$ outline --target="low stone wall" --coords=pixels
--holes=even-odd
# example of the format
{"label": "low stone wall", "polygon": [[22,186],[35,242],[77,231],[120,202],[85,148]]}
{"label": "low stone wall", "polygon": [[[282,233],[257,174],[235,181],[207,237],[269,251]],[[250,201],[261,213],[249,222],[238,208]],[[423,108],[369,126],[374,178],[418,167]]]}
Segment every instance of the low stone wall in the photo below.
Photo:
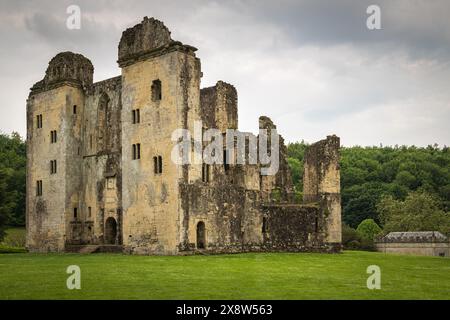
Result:
{"label": "low stone wall", "polygon": [[377,252],[378,251],[386,253],[405,254],[412,255],[435,256],[439,256],[450,257],[450,243],[440,242],[434,242],[416,243],[408,242],[410,243],[400,242],[394,243],[393,241],[388,243],[376,243]]}

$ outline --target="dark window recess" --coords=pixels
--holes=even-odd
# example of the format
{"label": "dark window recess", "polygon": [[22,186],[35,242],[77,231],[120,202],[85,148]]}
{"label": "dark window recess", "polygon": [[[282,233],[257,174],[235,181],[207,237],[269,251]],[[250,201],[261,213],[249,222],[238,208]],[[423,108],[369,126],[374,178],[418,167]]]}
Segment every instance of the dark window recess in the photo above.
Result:
{"label": "dark window recess", "polygon": [[267,231],[267,218],[265,217],[263,217],[262,226],[262,233],[266,233]]}
{"label": "dark window recess", "polygon": [[73,105],[73,114],[77,114],[77,105]]}
{"label": "dark window recess", "polygon": [[38,196],[42,196],[42,180],[37,180],[36,187],[36,195]]}
{"label": "dark window recess", "polygon": [[208,164],[203,164],[202,169],[202,181],[205,182],[209,182],[210,180],[210,165]]}
{"label": "dark window recess", "polygon": [[158,101],[162,100],[162,89],[161,82],[158,78],[158,80],[154,80],[151,87],[152,95],[152,100],[154,101]]}
{"label": "dark window recess", "polygon": [[52,130],[51,133],[51,143],[56,143],[57,141],[57,134],[56,130]]}
{"label": "dark window recess", "polygon": [[140,109],[134,109],[136,110],[132,110],[132,123],[135,124],[140,123]]}
{"label": "dark window recess", "polygon": [[140,144],[133,144],[132,147],[132,158],[133,160],[140,159]]}
{"label": "dark window recess", "polygon": [[229,163],[228,154],[227,150],[223,150],[223,163],[225,172],[227,173],[230,167]]}
{"label": "dark window recess", "polygon": [[90,219],[91,215],[91,207],[88,207],[88,216]]}
{"label": "dark window recess", "polygon": [[50,173],[53,174],[57,173],[57,160],[51,160],[50,163]]}
{"label": "dark window recess", "polygon": [[76,219],[78,215],[78,212],[76,207],[74,207],[73,210],[73,217]]}
{"label": "dark window recess", "polygon": [[197,238],[197,248],[200,249],[204,249],[206,246],[206,239],[205,224],[203,221],[199,221],[201,222],[198,222],[196,230]]}
{"label": "dark window recess", "polygon": [[160,156],[155,156],[153,157],[154,167],[154,173],[157,174],[161,174],[162,172],[162,157]]}
{"label": "dark window recess", "polygon": [[36,116],[37,128],[42,128],[42,115],[43,114],[39,115]]}

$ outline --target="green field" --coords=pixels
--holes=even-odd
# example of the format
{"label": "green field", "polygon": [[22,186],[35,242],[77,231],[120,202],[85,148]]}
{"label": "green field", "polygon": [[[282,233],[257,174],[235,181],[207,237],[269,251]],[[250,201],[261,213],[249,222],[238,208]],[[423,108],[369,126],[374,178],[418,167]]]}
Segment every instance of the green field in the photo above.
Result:
{"label": "green field", "polygon": [[[134,256],[118,254],[92,254],[88,255],[70,254],[0,254],[0,299],[450,299],[450,259],[437,257],[421,257],[389,255],[381,253],[348,251],[342,254],[308,254],[276,253],[199,256]],[[81,290],[68,290],[66,286],[66,268],[70,265],[78,265],[81,269]],[[366,268],[370,265],[378,265],[381,269],[381,290],[369,290],[366,286],[367,275]]]}

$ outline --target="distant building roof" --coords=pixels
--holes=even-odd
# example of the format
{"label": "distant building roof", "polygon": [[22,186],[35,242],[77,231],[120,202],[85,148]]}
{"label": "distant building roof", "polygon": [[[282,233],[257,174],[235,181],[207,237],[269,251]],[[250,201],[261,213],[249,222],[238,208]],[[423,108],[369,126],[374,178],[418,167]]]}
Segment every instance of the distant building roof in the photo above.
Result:
{"label": "distant building roof", "polygon": [[420,232],[391,232],[386,235],[379,240],[379,242],[446,242],[448,238],[441,233],[437,231],[422,231]]}

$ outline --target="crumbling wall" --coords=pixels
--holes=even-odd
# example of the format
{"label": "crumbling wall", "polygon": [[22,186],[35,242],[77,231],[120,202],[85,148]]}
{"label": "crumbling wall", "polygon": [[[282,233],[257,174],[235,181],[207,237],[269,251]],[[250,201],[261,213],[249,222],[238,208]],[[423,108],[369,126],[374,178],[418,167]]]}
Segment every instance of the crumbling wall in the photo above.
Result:
{"label": "crumbling wall", "polygon": [[215,86],[201,89],[200,95],[201,118],[205,128],[213,128],[224,132],[228,129],[238,129],[237,96],[237,92],[234,86],[222,81],[218,81]]}
{"label": "crumbling wall", "polygon": [[160,48],[169,44],[173,41],[171,38],[169,29],[160,21],[153,18],[144,17],[142,22],[132,27],[125,30],[122,34],[118,49],[119,64],[131,59],[136,59],[153,50]]}
{"label": "crumbling wall", "polygon": [[264,217],[263,237],[264,241],[263,246],[265,250],[276,251],[280,250],[285,251],[329,251],[329,249],[324,243],[323,235],[324,221],[320,213],[320,207],[316,205],[282,204],[271,204],[264,205],[262,210]]}
{"label": "crumbling wall", "polygon": [[305,153],[304,159],[303,192],[303,199],[305,203],[316,203],[320,205],[321,211],[326,218],[326,242],[341,247],[341,206],[340,183],[339,151],[340,141],[339,137],[332,135],[308,147]]}
{"label": "crumbling wall", "polygon": [[50,90],[64,84],[69,85],[77,86],[84,89],[93,84],[93,75],[94,69],[91,61],[82,55],[70,52],[61,52],[50,60],[44,79],[36,83],[31,89],[32,94],[36,94],[36,93]]}
{"label": "crumbling wall", "polygon": [[259,192],[251,191],[232,185],[209,185],[199,182],[192,184],[184,184],[180,185],[181,205],[184,211],[188,212],[189,218],[187,239],[179,244],[179,251],[194,251],[198,248],[196,243],[197,239],[196,231],[198,223],[202,222],[205,224],[206,236],[206,243],[205,250],[213,253],[230,252],[239,252],[246,251],[259,247],[262,241],[262,235],[261,231],[262,217],[258,209],[259,205]]}
{"label": "crumbling wall", "polygon": [[[267,175],[261,175],[260,180],[260,187],[263,194],[263,199],[269,202],[274,200],[272,196],[274,191],[278,192],[280,199],[275,199],[280,202],[292,202],[294,198],[294,192],[291,173],[287,160],[287,149],[284,143],[284,140],[282,136],[278,134],[279,142],[278,156],[279,166],[275,174]],[[271,154],[273,148],[272,145],[271,138],[272,130],[276,130],[276,126],[269,117],[261,116],[259,119],[259,130],[265,130],[268,141],[267,144],[268,154]],[[261,139],[261,135],[259,135],[257,139]]]}

